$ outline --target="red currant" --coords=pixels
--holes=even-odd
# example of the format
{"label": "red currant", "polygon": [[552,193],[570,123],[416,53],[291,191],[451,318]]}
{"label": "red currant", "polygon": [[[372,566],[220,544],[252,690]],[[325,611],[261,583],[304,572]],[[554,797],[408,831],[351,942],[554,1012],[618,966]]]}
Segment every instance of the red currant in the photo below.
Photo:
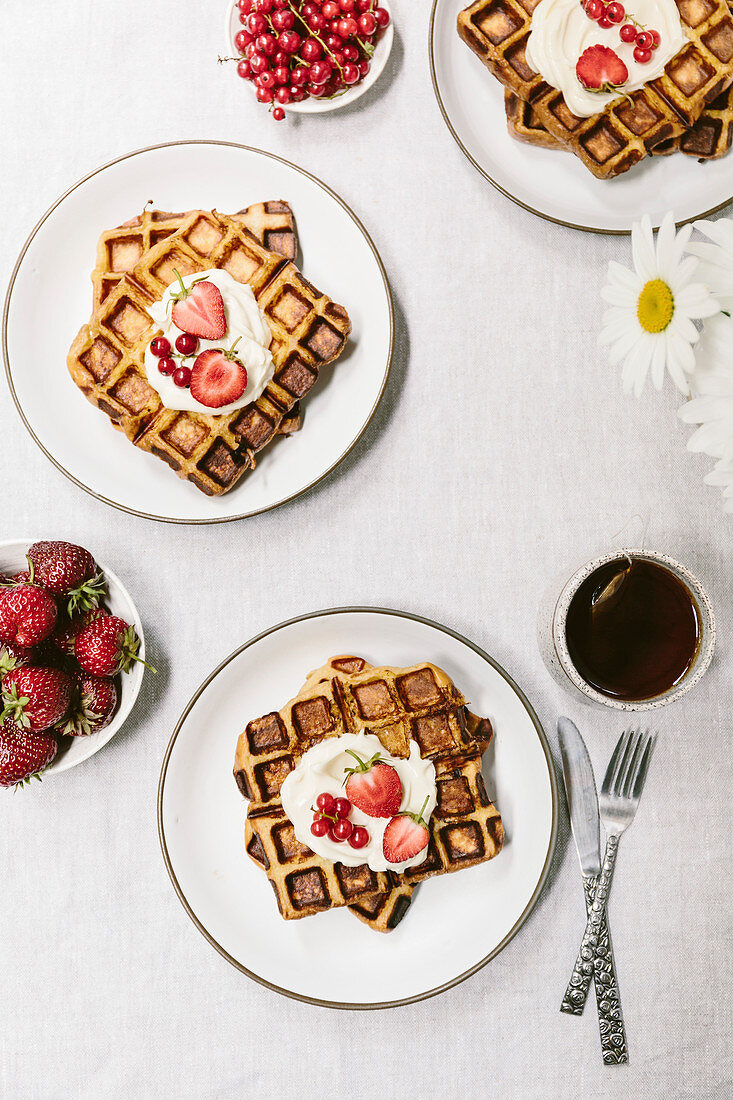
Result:
{"label": "red currant", "polygon": [[365,78],[368,74],[370,70],[370,62],[365,59],[359,62],[359,71],[361,79]]}
{"label": "red currant", "polygon": [[606,10],[597,21],[599,26],[605,29],[612,27],[614,25],[608,16]]}
{"label": "red currant", "polygon": [[340,797],[335,800],[334,807],[334,812],[339,819],[344,819],[348,817],[352,808],[352,803],[346,798]]}
{"label": "red currant", "polygon": [[309,15],[307,22],[310,29],[315,32],[320,32],[326,27],[327,21],[323,16],[321,12],[317,12],[310,16]]}
{"label": "red currant", "polygon": [[653,37],[647,30],[641,30],[636,37],[636,46],[643,50],[650,50],[653,42]]}
{"label": "red currant", "polygon": [[339,24],[337,32],[341,37],[345,39],[353,37],[358,34],[358,26],[356,20],[350,17],[346,17],[339,20]]}
{"label": "red currant", "polygon": [[252,36],[245,30],[240,30],[235,37],[235,46],[240,53],[243,53],[252,40]]}
{"label": "red currant", "polygon": [[237,69],[238,75],[245,79],[249,79],[252,75],[249,61],[243,58],[238,64]]}
{"label": "red currant", "polygon": [[289,89],[285,86],[281,86],[276,89],[275,96],[275,101],[280,104],[285,105],[289,103],[291,98]]}
{"label": "red currant", "polygon": [[269,69],[269,63],[266,57],[259,53],[255,52],[249,59],[250,68],[255,75],[259,75]]}
{"label": "red currant", "polygon": [[358,17],[358,29],[361,35],[371,36],[376,32],[378,25],[376,18],[372,12],[365,12]]}
{"label": "red currant", "polygon": [[314,39],[307,39],[304,43],[300,52],[303,61],[310,63],[317,61],[323,56],[323,47]]}
{"label": "red currant", "polygon": [[289,8],[290,4],[289,0],[272,0],[272,6],[277,10],[283,10]]}
{"label": "red currant", "polygon": [[656,29],[651,29],[647,32],[652,36],[653,41],[650,48],[653,50],[657,49],[660,43],[661,39],[660,33]]}
{"label": "red currant", "polygon": [[356,6],[355,0],[339,0],[339,5],[341,10],[346,13],[350,13],[353,12]]}
{"label": "red currant", "polygon": [[283,51],[288,54],[294,54],[300,49],[302,39],[300,35],[293,30],[287,30],[280,33],[278,40],[278,44]]}
{"label": "red currant", "polygon": [[292,84],[296,86],[301,86],[307,83],[309,79],[309,71],[307,67],[298,65],[291,73],[290,77]]}
{"label": "red currant", "polygon": [[591,20],[596,21],[604,14],[604,6],[601,0],[586,0],[584,7],[585,12]]}
{"label": "red currant", "polygon": [[373,0],[357,0],[357,10],[360,12],[365,12],[373,10]]}
{"label": "red currant", "polygon": [[269,14],[273,8],[273,0],[256,0],[256,7],[257,11],[265,15]]}
{"label": "red currant", "polygon": [[178,336],[175,342],[176,349],[184,356],[190,356],[195,352],[198,346],[198,338],[191,334],[185,332]]}
{"label": "red currant", "polygon": [[250,14],[252,7],[252,0],[238,0],[237,5],[238,9],[246,14]]}
{"label": "red currant", "polygon": [[335,798],[328,792],[322,792],[316,799],[316,808],[326,814],[333,814]]}
{"label": "red currant", "polygon": [[358,82],[360,75],[358,66],[348,61],[343,67],[342,73],[344,82],[348,85],[352,85]]}
{"label": "red currant", "polygon": [[329,34],[324,39],[326,47],[332,51],[341,49],[344,45],[343,40],[340,35],[334,34]]}
{"label": "red currant", "polygon": [[293,12],[289,10],[281,10],[274,13],[271,20],[273,28],[278,31],[285,31],[293,28],[295,21],[295,17]]}
{"label": "red currant", "polygon": [[276,82],[275,77],[272,71],[266,69],[266,71],[258,75],[256,79],[256,83],[258,87],[267,88],[274,88]]}
{"label": "red currant", "polygon": [[360,58],[359,49],[352,43],[345,43],[341,51],[346,61],[358,62]]}
{"label": "red currant", "polygon": [[637,32],[635,27],[631,23],[626,23],[621,27],[619,32],[621,40],[626,43],[635,42]]}
{"label": "red currant", "polygon": [[271,89],[260,86],[259,85],[256,90],[256,97],[259,102],[264,103],[271,103],[273,100],[273,93]]}
{"label": "red currant", "polygon": [[264,16],[258,12],[255,12],[246,17],[246,27],[250,34],[257,36],[265,33],[268,29],[268,25]]}
{"label": "red currant", "polygon": [[607,5],[606,12],[607,16],[613,24],[619,24],[624,20],[626,13],[624,6],[616,0],[611,0],[613,1]]}
{"label": "red currant", "polygon": [[159,358],[158,369],[161,374],[168,376],[173,375],[176,369],[176,364],[174,359],[169,357]]}
{"label": "red currant", "polygon": [[340,818],[330,827],[330,836],[339,842],[348,840],[352,835],[354,827],[350,821]]}
{"label": "red currant", "polygon": [[652,51],[649,49],[636,46],[633,52],[633,56],[636,61],[641,64],[646,64],[652,59]]}
{"label": "red currant", "polygon": [[321,13],[326,20],[337,19],[340,15],[340,8],[339,4],[330,0],[326,0],[326,2],[322,4]]}
{"label": "red currant", "polygon": [[277,41],[273,35],[268,33],[260,35],[256,38],[255,43],[258,52],[267,57],[272,57],[277,51]]}
{"label": "red currant", "polygon": [[313,822],[310,828],[313,835],[317,837],[323,837],[328,833],[330,825],[326,818],[316,818]]}
{"label": "red currant", "polygon": [[361,826],[355,826],[351,835],[349,838],[349,843],[352,848],[357,849],[365,847],[369,840],[369,835],[367,829]]}
{"label": "red currant", "polygon": [[331,74],[331,66],[329,62],[325,60],[320,60],[315,62],[310,68],[309,77],[311,83],[317,85],[324,85],[328,80]]}
{"label": "red currant", "polygon": [[276,107],[272,112],[273,119],[276,121],[282,121],[285,117],[285,111],[280,107]]}
{"label": "red currant", "polygon": [[150,349],[153,355],[159,358],[168,357],[171,351],[171,343],[164,337],[158,337],[153,340],[150,345]]}
{"label": "red currant", "polygon": [[385,8],[377,7],[374,11],[374,15],[380,28],[384,29],[388,26],[391,20],[390,13]]}
{"label": "red currant", "polygon": [[191,377],[191,370],[186,367],[178,367],[173,374],[173,380],[176,385],[182,388],[188,387],[190,385]]}

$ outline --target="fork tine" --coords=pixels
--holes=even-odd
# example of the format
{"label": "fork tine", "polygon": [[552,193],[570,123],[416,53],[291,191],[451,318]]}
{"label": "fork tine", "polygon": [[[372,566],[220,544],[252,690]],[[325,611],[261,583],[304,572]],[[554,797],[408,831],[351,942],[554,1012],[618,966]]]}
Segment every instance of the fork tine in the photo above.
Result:
{"label": "fork tine", "polygon": [[657,739],[657,734],[652,734],[648,738],[644,752],[638,770],[633,789],[633,798],[638,800],[641,796],[645,782],[649,764]]}
{"label": "fork tine", "polygon": [[628,770],[621,793],[624,798],[629,799],[637,776],[641,760],[649,738],[649,731],[648,729],[642,733],[640,730],[633,755],[630,761]]}
{"label": "fork tine", "polygon": [[605,773],[602,785],[602,793],[609,794],[612,788],[616,778],[619,763],[623,756],[630,733],[627,729],[622,734],[617,742]]}
{"label": "fork tine", "polygon": [[631,763],[635,753],[640,735],[640,731],[636,729],[631,731],[631,735],[625,751],[613,789],[613,794],[617,797],[621,797],[623,789],[628,777]]}

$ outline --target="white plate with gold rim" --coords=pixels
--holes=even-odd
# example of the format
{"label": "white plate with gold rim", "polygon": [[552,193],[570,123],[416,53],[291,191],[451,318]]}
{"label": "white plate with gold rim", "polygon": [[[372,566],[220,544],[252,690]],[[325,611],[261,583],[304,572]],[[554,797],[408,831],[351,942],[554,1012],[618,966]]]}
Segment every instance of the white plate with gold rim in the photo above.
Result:
{"label": "white plate with gold rim", "polygon": [[[4,314],[3,347],[7,375],[16,406],[32,437],[54,464],[77,485],[104,502],[145,518],[182,523],[215,523],[257,514],[297,497],[326,476],[355,447],[376,409],[388,377],[394,340],[393,306],[388,280],[375,246],[357,216],[327,185],[299,167],[261,150],[225,142],[189,141],[156,146],[128,154],[91,173],[62,196],[43,217],[24,246],[9,285]],[[208,497],[175,474],[164,462],[132,445],[122,434],[113,430],[107,417],[88,403],[71,379],[65,363],[70,344],[91,311],[91,277],[99,234],[139,213],[149,200],[161,210],[212,209],[232,211],[269,199],[286,199],[294,209],[300,246],[298,264],[307,279],[349,311],[353,331],[341,359],[323,369],[319,381],[303,402],[303,428],[291,437],[276,440],[258,456],[257,468],[224,496]],[[58,278],[59,256],[63,257],[63,279]]]}
{"label": "white plate with gold rim", "polygon": [[[481,649],[445,626],[402,612],[376,608],[340,608],[318,612],[282,623],[248,642],[216,668],[189,702],[172,736],[162,767],[158,801],[159,832],[165,861],[175,889],[186,911],[210,944],[244,974],[285,995],[338,1008],[378,1008],[418,1000],[442,992],[480,969],[509,942],[530,914],[545,882],[557,833],[557,789],[546,739],[533,709],[509,676]],[[470,701],[473,711],[491,718],[496,732],[484,766],[487,786],[501,812],[506,832],[505,848],[488,863],[426,881],[418,888],[407,916],[391,934],[374,933],[343,908],[292,922],[281,919],[266,875],[246,855],[243,837],[246,807],[231,775],[237,738],[249,719],[282,706],[299,688],[309,670],[346,651],[373,661],[405,667],[427,659],[444,668]]]}
{"label": "white plate with gold rim", "polygon": [[671,208],[678,223],[704,217],[733,201],[733,153],[706,164],[678,153],[667,157],[650,157],[617,179],[597,180],[571,152],[531,147],[508,136],[503,87],[459,37],[455,24],[460,11],[467,6],[467,0],[433,0],[429,34],[429,52],[434,91],[447,126],[466,157],[494,187],[519,205],[544,218],[572,228],[595,232],[625,233],[646,212],[656,228]]}

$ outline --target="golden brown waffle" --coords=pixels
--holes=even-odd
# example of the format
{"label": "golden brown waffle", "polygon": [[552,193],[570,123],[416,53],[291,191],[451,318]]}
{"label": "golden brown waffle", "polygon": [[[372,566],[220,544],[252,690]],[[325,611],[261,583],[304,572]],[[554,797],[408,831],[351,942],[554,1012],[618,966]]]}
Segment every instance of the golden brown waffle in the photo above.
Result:
{"label": "golden brown waffle", "polygon": [[483,750],[490,739],[491,727],[487,720],[474,727],[468,718],[464,699],[445,672],[427,662],[407,669],[369,667],[352,675],[336,675],[317,684],[308,679],[306,688],[278,712],[272,712],[250,722],[238,740],[234,772],[237,783],[243,796],[262,806],[277,802],[283,780],[307,750],[322,739],[363,730],[377,735],[387,751],[397,758],[408,758],[411,738],[417,740],[422,756],[435,762]]}
{"label": "golden brown waffle", "polygon": [[561,92],[551,87],[529,67],[525,55],[533,11],[540,0],[477,0],[458,15],[458,33],[496,78],[531,106],[544,128],[579,157],[597,178],[610,179],[628,170],[660,144],[681,135],[697,121],[705,107],[717,99],[733,81],[733,21],[726,0],[676,0],[688,44],[668,62],[663,76],[628,96],[616,99],[595,115],[582,119],[570,113]]}
{"label": "golden brown waffle", "polygon": [[504,100],[508,132],[514,139],[533,146],[563,151],[568,151],[565,146],[546,129],[530,103],[521,99],[508,89],[504,90]]}
{"label": "golden brown waffle", "polygon": [[[255,454],[269,443],[297,403],[315,383],[320,367],[339,357],[351,328],[347,312],[308,283],[292,263],[261,245],[250,232],[224,214],[193,211],[179,229],[145,252],[131,272],[124,275],[76,337],[68,356],[69,373],[88,398],[121,428],[135,445],[161,458],[181,477],[208,495],[218,495],[230,490],[255,463]],[[250,285],[272,333],[271,353],[275,364],[275,374],[259,398],[242,409],[223,416],[168,410],[146,378],[144,363],[145,348],[158,330],[148,311],[174,279],[174,268],[184,276],[212,268],[222,268],[239,281]]]}
{"label": "golden brown waffle", "polygon": [[[429,662],[405,669],[371,667],[362,657],[332,657],[326,665],[310,673],[301,692],[282,709],[249,723],[238,741],[234,771],[239,790],[250,800],[245,835],[247,853],[267,871],[283,917],[293,919],[337,906],[351,905],[356,915],[377,931],[390,931],[406,913],[411,898],[411,883],[492,858],[501,847],[501,819],[487,798],[480,775],[481,755],[492,737],[491,723],[468,712],[463,698],[445,672]],[[303,753],[323,739],[361,730],[374,733],[392,755],[408,757],[410,738],[417,740],[423,757],[434,760],[438,801],[431,823],[432,836],[425,866],[420,877],[375,874],[365,865],[351,869],[321,858],[299,842],[279,800],[281,783]]]}
{"label": "golden brown waffle", "polygon": [[[93,313],[98,308],[124,275],[130,273],[148,250],[181,229],[194,212],[172,213],[146,208],[143,213],[116,228],[104,231],[100,236],[97,247],[97,265],[92,275],[93,291]],[[298,245],[293,214],[288,202],[281,200],[254,204],[232,215],[232,219],[253,234],[264,247],[290,260],[295,260]]]}
{"label": "golden brown waffle", "polygon": [[696,123],[678,138],[655,149],[655,154],[665,155],[677,151],[700,160],[713,160],[721,158],[730,151],[733,140],[733,84],[729,89],[704,111]]}

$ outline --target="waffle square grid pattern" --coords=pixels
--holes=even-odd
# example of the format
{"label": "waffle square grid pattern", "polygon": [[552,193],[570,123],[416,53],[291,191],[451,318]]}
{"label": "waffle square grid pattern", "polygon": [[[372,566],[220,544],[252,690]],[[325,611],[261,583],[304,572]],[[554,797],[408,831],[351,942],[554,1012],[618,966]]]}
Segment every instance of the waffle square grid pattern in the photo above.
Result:
{"label": "waffle square grid pattern", "polygon": [[[282,916],[292,920],[343,905],[375,931],[390,932],[408,912],[415,886],[424,879],[483,862],[500,852],[503,841],[502,819],[486,793],[480,762],[493,734],[490,721],[473,716],[447,674],[430,662],[404,669],[371,667],[362,657],[334,657],[322,668],[310,674],[299,694],[281,709],[249,722],[238,741],[233,775],[242,794],[250,800],[245,829],[246,852],[268,875]],[[323,739],[361,730],[375,734],[393,756],[407,758],[411,736],[419,743],[422,757],[433,760],[436,772],[437,805],[430,823],[430,839],[425,861],[400,874],[372,871],[366,864],[351,868],[319,857],[297,839],[280,801],[280,786],[305,752]]]}
{"label": "waffle square grid pattern", "polygon": [[596,177],[606,180],[622,174],[661,145],[669,145],[693,127],[707,107],[717,102],[733,82],[733,19],[726,0],[675,0],[688,43],[668,63],[662,76],[635,92],[612,101],[603,110],[587,118],[579,118],[569,110],[561,93],[547,84],[528,64],[525,54],[533,12],[540,0],[477,0],[458,15],[458,33],[489,70],[510,91],[533,108],[533,116],[552,137],[575,154]]}
{"label": "waffle square grid pattern", "polygon": [[[154,228],[143,225],[150,238],[141,240],[136,225],[127,244],[111,249],[108,241],[99,244],[107,249],[95,273],[95,295],[102,298],[89,323],[81,328],[69,352],[68,365],[73,379],[84,393],[138,447],[155,455],[208,496],[228,492],[255,463],[255,455],[289,424],[297,426],[298,402],[313,387],[321,367],[339,357],[351,329],[346,311],[307,282],[289,258],[265,247],[240,219],[209,211],[192,211],[185,215],[179,228],[158,239]],[[174,269],[184,276],[213,268],[225,269],[235,280],[249,284],[271,330],[275,374],[257,401],[223,416],[166,409],[147,379],[144,364],[145,349],[158,330],[148,311],[175,278]],[[104,271],[114,263],[126,268],[116,280],[107,279]],[[288,247],[292,240],[282,228],[262,226],[263,237],[270,227]],[[152,245],[128,268],[136,253],[146,242]]]}

